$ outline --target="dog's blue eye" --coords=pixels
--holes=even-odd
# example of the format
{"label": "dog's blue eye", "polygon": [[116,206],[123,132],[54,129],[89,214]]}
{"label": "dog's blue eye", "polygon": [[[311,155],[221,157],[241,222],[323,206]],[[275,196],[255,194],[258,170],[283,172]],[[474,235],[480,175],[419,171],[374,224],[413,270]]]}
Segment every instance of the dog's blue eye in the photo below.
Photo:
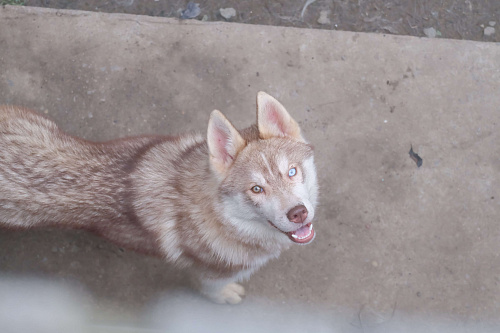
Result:
{"label": "dog's blue eye", "polygon": [[291,168],[289,171],[289,177],[292,177],[296,175],[296,168]]}
{"label": "dog's blue eye", "polygon": [[255,193],[259,193],[263,192],[263,188],[257,185],[253,187],[252,188],[251,190]]}

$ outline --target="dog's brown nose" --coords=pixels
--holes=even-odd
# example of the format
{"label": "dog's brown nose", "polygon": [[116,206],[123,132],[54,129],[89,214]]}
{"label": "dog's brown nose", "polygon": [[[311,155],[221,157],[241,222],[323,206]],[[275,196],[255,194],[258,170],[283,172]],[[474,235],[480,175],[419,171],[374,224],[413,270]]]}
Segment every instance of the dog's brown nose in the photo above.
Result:
{"label": "dog's brown nose", "polygon": [[307,209],[304,205],[300,205],[291,209],[287,214],[288,219],[292,222],[295,223],[302,223],[306,220],[308,213]]}

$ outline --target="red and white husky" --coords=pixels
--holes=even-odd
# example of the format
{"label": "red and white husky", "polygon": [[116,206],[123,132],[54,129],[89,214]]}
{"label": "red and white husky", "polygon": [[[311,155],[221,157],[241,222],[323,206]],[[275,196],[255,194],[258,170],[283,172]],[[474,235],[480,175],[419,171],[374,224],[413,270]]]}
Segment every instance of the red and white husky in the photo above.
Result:
{"label": "red and white husky", "polygon": [[83,228],[96,233],[116,243],[134,250],[155,255],[192,272],[202,293],[217,303],[239,303],[244,295],[244,288],[235,282],[249,277],[253,272],[294,243],[307,244],[315,238],[313,222],[318,193],[317,179],[312,147],[305,141],[297,123],[277,100],[261,91],[257,97],[257,124],[238,132],[218,110],[211,113],[206,138],[198,134],[188,134],[175,137],[147,136],[121,139],[103,143],[90,142],[65,134],[51,121],[29,110],[8,106],[0,107],[0,225],[9,228],[48,226]]}

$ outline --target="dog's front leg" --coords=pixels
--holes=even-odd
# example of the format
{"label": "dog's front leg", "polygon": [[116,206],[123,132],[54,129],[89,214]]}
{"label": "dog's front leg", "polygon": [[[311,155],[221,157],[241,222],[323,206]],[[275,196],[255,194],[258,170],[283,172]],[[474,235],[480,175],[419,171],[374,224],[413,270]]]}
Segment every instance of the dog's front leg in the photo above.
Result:
{"label": "dog's front leg", "polygon": [[234,281],[234,279],[221,279],[200,278],[198,281],[198,287],[201,293],[207,297],[214,302],[220,304],[237,304],[241,302],[245,294],[245,290],[244,287]]}

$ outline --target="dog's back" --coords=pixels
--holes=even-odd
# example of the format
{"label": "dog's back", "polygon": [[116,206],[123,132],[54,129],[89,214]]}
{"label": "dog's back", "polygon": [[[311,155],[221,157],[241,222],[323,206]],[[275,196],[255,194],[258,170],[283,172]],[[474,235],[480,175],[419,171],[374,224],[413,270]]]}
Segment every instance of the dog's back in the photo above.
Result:
{"label": "dog's back", "polygon": [[105,144],[93,143],[70,136],[64,133],[51,121],[29,110],[16,107],[5,106],[0,108],[0,177],[0,222],[12,228],[24,228],[37,226],[52,225],[82,228],[93,231],[119,244],[144,252],[159,254],[154,238],[135,222],[136,217],[130,212],[126,184],[128,180],[128,170],[136,155],[162,139],[153,137],[134,138],[133,140],[119,140]]}

